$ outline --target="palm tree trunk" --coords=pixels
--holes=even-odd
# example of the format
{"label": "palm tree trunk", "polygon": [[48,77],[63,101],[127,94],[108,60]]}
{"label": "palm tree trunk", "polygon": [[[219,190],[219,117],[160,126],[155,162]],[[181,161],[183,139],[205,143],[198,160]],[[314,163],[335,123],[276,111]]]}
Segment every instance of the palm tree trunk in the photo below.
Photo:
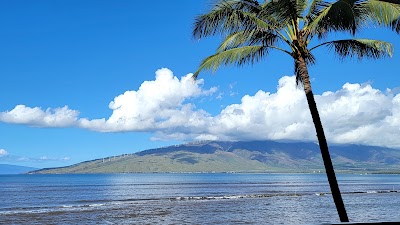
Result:
{"label": "palm tree trunk", "polygon": [[301,77],[310,111],[316,131],[321,153],[325,168],[328,180],[332,194],[337,210],[339,217],[341,222],[349,222],[345,207],[343,202],[335,174],[330,155],[322,124],[320,118],[317,107],[312,90],[307,67],[305,60],[301,56],[296,59],[297,69],[297,74],[301,76]]}

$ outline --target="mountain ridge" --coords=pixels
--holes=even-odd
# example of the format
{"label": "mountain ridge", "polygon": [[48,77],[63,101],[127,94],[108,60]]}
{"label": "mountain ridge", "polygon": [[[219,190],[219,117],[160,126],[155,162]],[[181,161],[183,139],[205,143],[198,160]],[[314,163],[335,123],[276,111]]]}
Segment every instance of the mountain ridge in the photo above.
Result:
{"label": "mountain ridge", "polygon": [[[64,167],[42,169],[31,173],[154,173],[173,172],[177,173],[188,172],[303,172],[310,173],[324,170],[318,144],[310,142],[289,142],[267,141],[197,141],[183,144],[150,149],[134,153],[91,160]],[[344,172],[365,172],[396,173],[400,171],[400,150],[382,147],[347,144],[348,145],[331,145],[330,149],[332,160],[337,171]]]}

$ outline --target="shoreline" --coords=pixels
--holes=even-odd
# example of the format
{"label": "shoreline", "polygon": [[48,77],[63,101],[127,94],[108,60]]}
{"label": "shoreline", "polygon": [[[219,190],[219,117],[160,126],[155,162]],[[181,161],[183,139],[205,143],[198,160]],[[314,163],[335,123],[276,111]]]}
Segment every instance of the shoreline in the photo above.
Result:
{"label": "shoreline", "polygon": [[[110,172],[76,173],[38,173],[32,170],[31,172],[19,174],[0,174],[3,175],[38,175],[53,174],[57,175],[72,174],[326,174],[323,171],[319,172],[307,172],[301,171],[303,172],[285,171],[270,171],[266,172],[258,171],[242,171],[238,172],[230,171],[220,171],[216,172],[212,171],[178,172],[171,172],[167,171],[159,172]],[[400,175],[400,171],[371,171],[367,172],[351,171],[339,171],[334,172],[337,174],[341,174],[362,175],[389,175]]]}

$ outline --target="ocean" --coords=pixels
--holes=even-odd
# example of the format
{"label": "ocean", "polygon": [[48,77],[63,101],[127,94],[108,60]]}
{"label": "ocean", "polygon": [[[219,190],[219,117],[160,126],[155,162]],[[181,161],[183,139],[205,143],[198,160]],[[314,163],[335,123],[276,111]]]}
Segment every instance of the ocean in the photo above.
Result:
{"label": "ocean", "polygon": [[[315,224],[340,222],[329,189],[328,182],[325,174],[206,174],[199,173],[182,174],[100,174],[60,175],[0,175],[0,224]],[[336,174],[349,218],[351,222],[395,221],[400,221],[400,175]]]}

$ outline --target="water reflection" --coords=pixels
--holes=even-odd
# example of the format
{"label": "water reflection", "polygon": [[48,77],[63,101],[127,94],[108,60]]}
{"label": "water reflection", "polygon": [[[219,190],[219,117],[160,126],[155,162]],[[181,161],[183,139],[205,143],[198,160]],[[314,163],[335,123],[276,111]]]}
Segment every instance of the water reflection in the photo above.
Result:
{"label": "water reflection", "polygon": [[[106,175],[94,174],[92,175],[34,175],[0,176],[0,223],[29,223],[33,221],[60,224],[83,224],[100,223],[127,224],[131,223],[142,224],[236,224],[240,223],[267,224],[302,224],[339,222],[329,190],[325,174],[112,174]],[[398,213],[400,176],[396,175],[345,175],[339,174],[338,178],[344,201],[351,221],[393,221],[400,220]],[[316,195],[316,193],[326,193],[323,195]]]}

